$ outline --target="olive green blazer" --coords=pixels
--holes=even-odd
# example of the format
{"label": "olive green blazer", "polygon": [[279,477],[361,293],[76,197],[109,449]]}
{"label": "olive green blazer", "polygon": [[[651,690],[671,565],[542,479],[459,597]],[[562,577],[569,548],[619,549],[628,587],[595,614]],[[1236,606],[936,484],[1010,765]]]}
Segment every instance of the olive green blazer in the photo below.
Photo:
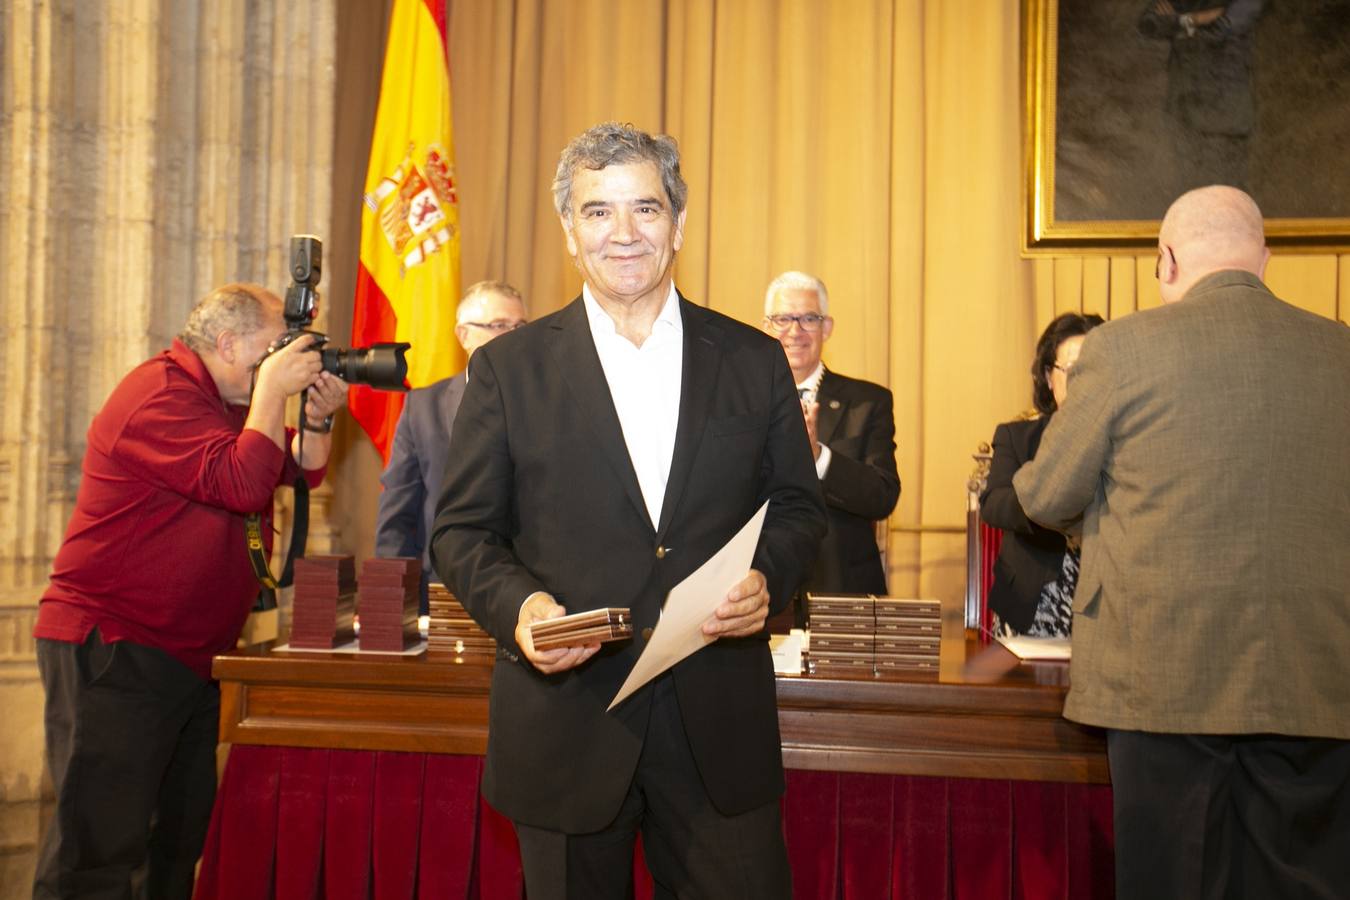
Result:
{"label": "olive green blazer", "polygon": [[1082,568],[1074,602],[1073,653],[1065,716],[1080,722],[1119,729],[1182,733],[1263,733],[1350,738],[1350,328],[1279,301],[1253,274],[1225,270],[1199,281],[1180,302],[1110,322],[1090,332],[1071,376],[1068,399],[1046,429],[1038,454],[1013,479],[1026,514],[1053,528],[1083,516]]}

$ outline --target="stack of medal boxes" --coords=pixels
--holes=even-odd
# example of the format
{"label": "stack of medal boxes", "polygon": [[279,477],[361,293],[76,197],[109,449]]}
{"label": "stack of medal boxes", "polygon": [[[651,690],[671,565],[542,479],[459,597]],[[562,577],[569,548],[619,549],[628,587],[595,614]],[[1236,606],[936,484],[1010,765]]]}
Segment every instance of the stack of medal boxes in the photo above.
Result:
{"label": "stack of medal boxes", "polygon": [[450,590],[440,583],[432,583],[429,587],[428,599],[429,603],[428,654],[451,654],[457,656],[485,656],[489,659],[495,658],[496,642],[483,631],[464,609]]}
{"label": "stack of medal boxes", "polygon": [[933,599],[907,599],[858,595],[808,595],[809,671],[823,675],[869,676],[891,672],[937,672],[939,658],[941,625],[939,600]]}
{"label": "stack of medal boxes", "polygon": [[356,593],[355,562],[353,556],[312,556],[294,560],[294,593],[291,612],[290,646],[301,649],[332,649],[351,642],[355,636],[353,625]]}
{"label": "stack of medal boxes", "polygon": [[417,621],[421,573],[420,560],[408,558],[369,558],[363,563],[359,583],[359,648],[364,651],[401,652],[415,646],[421,641]]}

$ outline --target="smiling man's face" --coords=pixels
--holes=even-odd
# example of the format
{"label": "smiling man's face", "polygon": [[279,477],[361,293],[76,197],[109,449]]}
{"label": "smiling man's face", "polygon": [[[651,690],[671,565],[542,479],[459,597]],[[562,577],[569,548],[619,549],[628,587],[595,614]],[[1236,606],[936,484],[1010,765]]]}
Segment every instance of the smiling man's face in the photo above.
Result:
{"label": "smiling man's face", "polygon": [[599,170],[581,168],[575,173],[572,184],[570,218],[561,219],[569,252],[598,301],[613,301],[627,306],[652,296],[660,303],[668,292],[675,255],[682,245],[683,211],[677,218],[673,213],[656,163],[648,161],[611,165]]}

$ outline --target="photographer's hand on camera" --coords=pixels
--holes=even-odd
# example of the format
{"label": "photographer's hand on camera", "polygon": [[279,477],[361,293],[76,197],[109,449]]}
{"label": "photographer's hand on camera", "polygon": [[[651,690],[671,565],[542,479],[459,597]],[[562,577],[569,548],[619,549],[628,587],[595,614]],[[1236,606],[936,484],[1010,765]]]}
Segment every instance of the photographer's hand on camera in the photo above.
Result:
{"label": "photographer's hand on camera", "polygon": [[[320,372],[308,393],[304,410],[305,432],[302,449],[298,434],[292,443],[292,452],[304,469],[316,469],[327,461],[331,445],[331,435],[332,417],[347,404],[348,386],[345,381],[328,372]],[[297,454],[297,449],[303,450],[303,458]]]}
{"label": "photographer's hand on camera", "polygon": [[[315,384],[321,373],[321,359],[314,347],[315,339],[312,335],[302,334],[285,346],[264,356],[258,367],[245,427],[265,434],[279,447],[285,447],[285,408],[287,398]],[[324,446],[324,460],[327,454],[327,442]]]}

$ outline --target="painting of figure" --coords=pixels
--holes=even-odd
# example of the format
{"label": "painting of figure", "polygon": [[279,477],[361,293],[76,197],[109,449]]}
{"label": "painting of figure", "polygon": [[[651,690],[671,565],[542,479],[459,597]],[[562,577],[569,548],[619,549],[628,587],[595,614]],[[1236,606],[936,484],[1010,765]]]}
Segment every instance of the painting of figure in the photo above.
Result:
{"label": "painting of figure", "polygon": [[1169,203],[1189,188],[1216,183],[1235,185],[1251,193],[1271,221],[1277,245],[1281,227],[1317,242],[1350,234],[1350,167],[1342,162],[1350,142],[1350,0],[1028,0],[1028,38],[1044,45],[1028,48],[1028,59],[1047,59],[1042,78],[1030,80],[1031,123],[1043,131],[1042,181],[1033,182],[1047,225],[1071,239],[1076,229],[1100,243],[1116,233],[1127,243],[1147,243]]}

